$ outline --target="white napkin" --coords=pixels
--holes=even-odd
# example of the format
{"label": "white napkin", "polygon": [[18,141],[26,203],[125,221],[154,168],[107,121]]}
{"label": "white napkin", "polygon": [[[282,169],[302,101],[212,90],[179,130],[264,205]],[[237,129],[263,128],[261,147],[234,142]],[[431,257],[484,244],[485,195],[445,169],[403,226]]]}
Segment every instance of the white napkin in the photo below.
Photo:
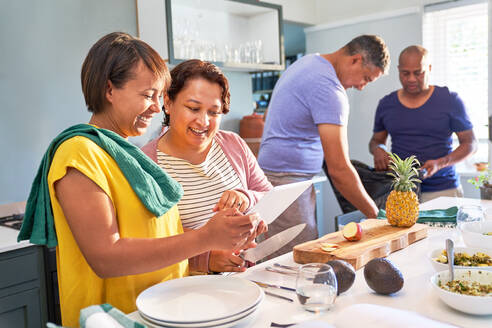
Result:
{"label": "white napkin", "polygon": [[360,327],[369,328],[373,327],[382,328],[392,328],[396,327],[401,328],[413,328],[417,327],[422,328],[457,328],[454,326],[427,318],[415,312],[402,310],[373,304],[355,304],[345,308],[336,316],[335,323],[335,328],[345,328]]}
{"label": "white napkin", "polygon": [[146,328],[143,324],[136,322],[118,309],[113,307],[109,304],[103,304],[99,305],[94,305],[84,308],[80,312],[79,324],[81,328]]}
{"label": "white napkin", "polygon": [[125,328],[119,322],[106,312],[99,312],[93,314],[88,317],[85,323],[85,328]]}
{"label": "white napkin", "polygon": [[294,328],[336,328],[326,322],[317,320],[315,321],[308,321],[297,324],[291,327]]}

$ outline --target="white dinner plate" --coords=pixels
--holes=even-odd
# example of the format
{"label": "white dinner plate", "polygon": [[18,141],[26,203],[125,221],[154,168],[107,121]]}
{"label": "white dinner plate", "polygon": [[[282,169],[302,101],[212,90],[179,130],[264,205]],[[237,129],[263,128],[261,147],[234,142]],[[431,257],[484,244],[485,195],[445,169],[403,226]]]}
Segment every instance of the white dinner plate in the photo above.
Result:
{"label": "white dinner plate", "polygon": [[166,322],[170,324],[196,324],[230,318],[254,307],[263,298],[263,292],[260,287],[248,280],[235,277],[217,275],[219,276],[193,276],[167,281],[153,286],[145,290],[137,297],[136,304],[138,311],[144,315],[160,322]]}
{"label": "white dinner plate", "polygon": [[140,313],[140,317],[147,323],[150,323],[154,326],[159,327],[182,328],[218,328],[218,327],[222,328],[234,326],[240,323],[248,320],[255,314],[259,307],[255,307],[243,312],[239,315],[228,318],[215,321],[210,321],[198,323],[191,323],[185,324],[171,323],[155,320],[144,315],[145,314]]}
{"label": "white dinner plate", "polygon": [[241,319],[251,314],[257,310],[264,298],[264,293],[262,290],[262,295],[258,302],[250,308],[246,309],[246,310],[235,315],[220,319],[216,320],[206,321],[202,322],[182,323],[169,322],[160,320],[147,316],[143,313],[139,312],[140,316],[148,321],[160,326],[178,328],[187,328],[194,327],[199,328],[213,327],[225,325]]}

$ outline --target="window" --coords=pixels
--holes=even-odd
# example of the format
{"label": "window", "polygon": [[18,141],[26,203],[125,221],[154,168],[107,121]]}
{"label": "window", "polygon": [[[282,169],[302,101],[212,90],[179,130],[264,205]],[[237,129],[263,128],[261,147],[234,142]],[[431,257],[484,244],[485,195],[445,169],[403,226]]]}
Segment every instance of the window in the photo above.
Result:
{"label": "window", "polygon": [[475,134],[482,144],[475,156],[475,161],[487,161],[488,117],[488,6],[486,1],[458,1],[441,5],[426,6],[423,18],[423,46],[429,50],[429,56],[432,66],[432,71],[430,77],[430,83],[435,85],[448,86],[450,90],[458,93],[467,107],[470,118],[474,126]]}

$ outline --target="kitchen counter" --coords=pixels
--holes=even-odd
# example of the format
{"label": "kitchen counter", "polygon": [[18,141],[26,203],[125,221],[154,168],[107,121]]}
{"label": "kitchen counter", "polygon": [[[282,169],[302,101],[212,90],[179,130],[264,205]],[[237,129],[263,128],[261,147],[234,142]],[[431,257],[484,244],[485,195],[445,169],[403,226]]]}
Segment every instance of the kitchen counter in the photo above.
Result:
{"label": "kitchen counter", "polygon": [[0,226],[0,253],[27,247],[32,246],[31,242],[25,241],[17,242],[17,238],[19,231],[11,228]]}
{"label": "kitchen counter", "polygon": [[[294,299],[294,304],[267,296],[254,319],[240,327],[244,328],[263,328],[270,327],[270,322],[289,323],[311,320],[320,320],[329,324],[333,324],[341,310],[353,304],[364,303],[380,305],[398,309],[412,311],[429,318],[461,327],[491,327],[492,316],[473,316],[456,311],[442,302],[432,289],[430,283],[430,278],[435,272],[428,258],[428,254],[433,250],[444,246],[445,238],[457,238],[456,229],[430,228],[428,232],[428,237],[387,256],[403,273],[405,281],[403,289],[394,295],[386,296],[375,294],[367,285],[364,278],[363,270],[357,270],[355,283],[348,291],[337,297],[335,305],[331,310],[319,315],[309,313],[301,309],[295,293],[287,291],[275,291],[275,293],[284,295]],[[265,267],[277,262],[289,265],[298,265],[293,261],[292,252],[250,268],[246,272],[235,275],[243,278],[291,287],[295,287],[295,277],[266,271]],[[457,205],[479,203],[485,208],[492,207],[492,201],[486,201],[475,199],[441,197],[421,205],[421,210],[444,208]],[[128,316],[141,322],[139,314],[136,310]],[[362,325],[363,319],[354,318],[352,319]],[[462,242],[457,241],[456,246],[461,246]]]}
{"label": "kitchen counter", "polygon": [[[17,242],[17,236],[19,232],[18,230],[7,227],[0,225],[0,253],[18,249],[34,245],[27,241]],[[26,200],[21,202],[17,202],[5,204],[0,205],[0,218],[6,217],[17,214],[22,214],[25,212]]]}

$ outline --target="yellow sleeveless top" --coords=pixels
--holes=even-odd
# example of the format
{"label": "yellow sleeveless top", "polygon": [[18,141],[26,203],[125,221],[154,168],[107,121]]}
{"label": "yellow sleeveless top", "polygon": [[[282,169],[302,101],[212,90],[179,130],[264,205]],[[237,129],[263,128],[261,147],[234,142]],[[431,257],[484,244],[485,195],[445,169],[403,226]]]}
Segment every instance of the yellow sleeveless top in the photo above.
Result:
{"label": "yellow sleeveless top", "polygon": [[58,245],[56,251],[60,302],[63,326],[73,327],[78,326],[80,310],[88,306],[97,304],[108,303],[126,313],[136,310],[135,301],[140,292],[149,287],[160,282],[188,275],[188,261],[186,260],[157,271],[142,274],[103,279],[98,277],[87,263],[75,241],[54,191],[54,183],[65,176],[68,167],[75,168],[92,180],[109,196],[115,209],[119,232],[121,238],[152,238],[165,237],[183,233],[177,205],[158,218],[146,209],[134,192],[116,163],[105,151],[90,140],[80,135],[67,140],[57,149],[48,174],[48,183],[55,223]]}

